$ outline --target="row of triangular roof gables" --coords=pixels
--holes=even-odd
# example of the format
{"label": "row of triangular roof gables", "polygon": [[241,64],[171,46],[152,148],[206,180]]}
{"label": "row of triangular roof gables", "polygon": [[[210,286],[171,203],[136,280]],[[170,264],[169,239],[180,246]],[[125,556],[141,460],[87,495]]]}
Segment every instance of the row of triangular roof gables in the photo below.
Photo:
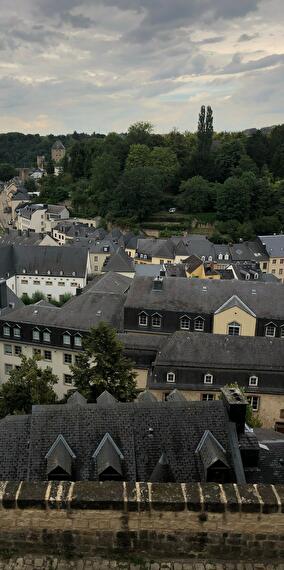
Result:
{"label": "row of triangular roof gables", "polygon": [[[231,454],[231,449],[226,450],[209,429],[205,429],[197,444],[193,450],[196,456],[196,460],[201,466],[200,480],[211,482],[230,482],[236,480],[236,474],[229,461],[227,451]],[[98,479],[102,481],[111,480],[124,480],[124,474],[123,464],[125,457],[117,443],[107,431],[92,454],[92,459],[95,463],[95,471]],[[59,434],[45,456],[46,462],[47,476],[48,480],[74,480],[76,469],[76,455],[62,434]],[[149,482],[176,482],[172,467],[169,461],[166,449],[161,454],[149,477]],[[163,406],[164,402],[158,402],[153,394],[146,390],[138,395],[137,403],[147,406],[159,405]],[[106,391],[97,398],[97,406],[110,408],[119,404],[112,395]],[[67,401],[67,406],[88,407],[86,399],[76,391]],[[190,404],[178,390],[174,390],[169,396],[167,403]],[[238,390],[230,389],[229,400],[233,401],[233,414],[236,414],[236,405],[244,403]],[[240,428],[239,420],[240,416],[238,412],[235,419],[236,435]],[[148,438],[154,437],[153,430],[149,429]],[[171,413],[179,413],[178,409],[172,409]],[[246,407],[242,405],[241,417]],[[190,413],[188,419],[190,423]]]}

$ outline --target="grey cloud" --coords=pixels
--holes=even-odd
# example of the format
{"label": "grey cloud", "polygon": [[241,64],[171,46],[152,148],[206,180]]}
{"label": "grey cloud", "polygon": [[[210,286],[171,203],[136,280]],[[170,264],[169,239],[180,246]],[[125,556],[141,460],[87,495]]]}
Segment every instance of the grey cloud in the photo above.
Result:
{"label": "grey cloud", "polygon": [[62,20],[63,22],[71,24],[71,26],[78,29],[79,28],[84,29],[93,28],[95,24],[95,21],[90,18],[85,16],[81,14],[74,15],[69,12],[64,12],[62,15]]}
{"label": "grey cloud", "polygon": [[238,42],[245,42],[250,41],[258,37],[259,37],[259,33],[255,33],[250,35],[246,33],[242,33],[238,39]]}
{"label": "grey cloud", "polygon": [[221,72],[225,74],[236,74],[245,72],[255,70],[273,67],[278,64],[284,63],[284,54],[272,54],[256,60],[251,60],[245,63],[242,62],[242,58],[240,54],[235,54],[230,64],[225,67]]}
{"label": "grey cloud", "polygon": [[214,36],[216,37],[207,38],[200,40],[192,42],[197,45],[202,45],[219,43],[225,40],[225,36]]}

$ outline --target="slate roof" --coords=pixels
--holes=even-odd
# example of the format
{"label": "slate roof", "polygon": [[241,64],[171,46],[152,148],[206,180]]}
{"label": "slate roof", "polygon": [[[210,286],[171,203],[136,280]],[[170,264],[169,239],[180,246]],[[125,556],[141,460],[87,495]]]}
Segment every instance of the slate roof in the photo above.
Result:
{"label": "slate roof", "polygon": [[258,336],[254,337],[234,336],[206,333],[200,333],[177,331],[165,341],[157,355],[154,365],[156,366],[167,365],[201,367],[233,369],[246,369],[248,368],[268,370],[284,370],[284,358],[283,343],[282,339],[272,339]]}
{"label": "slate roof", "polygon": [[184,265],[185,263],[186,269],[187,271],[191,273],[194,271],[203,264],[202,260],[200,258],[195,255],[192,255],[187,258],[188,259],[183,260]]}
{"label": "slate roof", "polygon": [[52,149],[56,150],[57,149],[61,149],[65,150],[65,148],[62,142],[58,139],[59,140],[56,140],[52,146]]}
{"label": "slate roof", "polygon": [[98,480],[98,465],[93,456],[107,432],[123,456],[121,463],[122,476],[125,481],[148,481],[161,457],[165,453],[175,482],[199,481],[201,476],[195,452],[197,445],[205,431],[209,429],[227,452],[230,465],[231,453],[228,435],[228,416],[222,401],[208,402],[183,402],[118,403],[105,407],[92,404],[81,406],[56,405],[50,406],[35,406],[31,415],[10,417],[0,421],[0,476],[2,480],[47,480],[47,463],[46,456],[59,435],[63,436],[76,458],[73,465],[76,480]]}
{"label": "slate roof", "polygon": [[103,321],[108,323],[118,330],[122,330],[123,314],[123,309],[129,284],[130,278],[125,277],[109,273],[104,277],[85,289],[79,296],[74,296],[60,308],[46,302],[41,301],[33,305],[27,305],[13,311],[9,314],[9,322],[19,322],[54,327],[58,327],[62,329],[72,329],[78,331],[88,331],[91,327],[96,326]]}
{"label": "slate roof", "polygon": [[135,266],[135,272],[137,276],[146,276],[155,277],[159,275],[160,275],[160,271],[163,269],[163,265],[157,264],[144,264],[136,263]]}
{"label": "slate roof", "polygon": [[19,275],[25,273],[28,275],[34,275],[37,270],[39,275],[48,275],[48,270],[52,276],[60,276],[60,272],[63,271],[63,276],[71,277],[74,272],[76,277],[85,277],[87,268],[88,253],[86,249],[76,250],[76,254],[72,247],[68,248],[62,248],[51,246],[21,245],[9,245],[5,246],[0,246],[0,271],[3,278],[9,273],[11,275]]}
{"label": "slate roof", "polygon": [[246,478],[248,483],[252,482],[257,483],[267,483],[268,481],[273,484],[284,484],[284,434],[275,432],[276,431],[260,428],[255,428],[254,431],[260,445],[259,456],[259,464],[257,469],[246,470]]}
{"label": "slate roof", "polygon": [[265,249],[269,257],[273,258],[282,257],[284,258],[284,237],[283,233],[278,235],[266,235],[258,236],[259,239],[261,243]]}
{"label": "slate roof", "polygon": [[256,241],[252,242],[248,241],[249,242],[244,242],[236,244],[230,245],[230,256],[233,262],[240,261],[267,261],[268,257],[264,247],[260,243]]}
{"label": "slate roof", "polygon": [[153,289],[153,278],[136,276],[133,281],[127,299],[125,307],[141,309],[161,310],[185,312],[193,312],[203,314],[212,314],[235,294],[244,303],[259,317],[274,319],[284,319],[284,289],[281,283],[259,283],[255,286],[253,282],[242,281],[189,279],[183,278],[164,278],[162,290],[157,291]]}
{"label": "slate roof", "polygon": [[133,259],[128,256],[124,249],[119,248],[116,252],[107,259],[102,269],[102,272],[107,272],[111,271],[113,272],[130,273],[135,274],[135,265]]}

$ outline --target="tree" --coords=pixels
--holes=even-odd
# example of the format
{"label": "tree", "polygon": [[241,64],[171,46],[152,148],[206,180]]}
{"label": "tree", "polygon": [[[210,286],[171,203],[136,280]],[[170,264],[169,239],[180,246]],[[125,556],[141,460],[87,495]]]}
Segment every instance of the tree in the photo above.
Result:
{"label": "tree", "polygon": [[150,156],[151,152],[148,146],[144,144],[134,144],[130,146],[128,155],[125,166],[126,169],[129,170],[133,168],[150,166],[151,160]]}
{"label": "tree", "polygon": [[187,213],[201,212],[210,211],[212,204],[212,195],[211,186],[209,182],[200,176],[196,176],[186,181],[183,181],[180,186],[180,191],[181,193],[178,199],[178,203],[182,210],[183,210]]}
{"label": "tree", "polygon": [[153,126],[150,122],[137,122],[129,127],[127,137],[127,141],[129,145],[136,144],[144,144],[151,147],[153,144],[152,140]]}
{"label": "tree", "polygon": [[226,137],[222,144],[218,148],[215,154],[214,165],[215,179],[220,182],[223,182],[234,173],[234,170],[239,164],[242,156],[245,155],[245,150],[244,145],[242,140],[229,138]]}
{"label": "tree", "polygon": [[120,164],[118,159],[114,155],[102,154],[101,156],[97,157],[93,163],[93,172],[91,180],[90,193],[90,198],[94,203],[100,215],[104,216],[109,212],[110,196],[114,191],[118,183],[120,175]]}
{"label": "tree", "polygon": [[5,182],[11,179],[15,176],[16,176],[16,172],[14,168],[11,164],[7,163],[0,163],[0,181],[4,181]]}
{"label": "tree", "polygon": [[269,145],[267,136],[263,134],[259,129],[258,131],[247,138],[246,149],[249,156],[259,168],[263,167],[264,165],[268,163],[269,155]]}
{"label": "tree", "polygon": [[123,345],[118,341],[115,330],[105,322],[101,322],[97,327],[91,329],[83,344],[84,349],[78,356],[77,363],[70,367],[73,374],[73,378],[75,386],[82,395],[90,402],[95,402],[98,397],[103,391],[107,390],[116,398],[120,401],[131,401],[135,399],[136,395],[136,387],[135,374],[132,369],[132,362],[123,355]]}
{"label": "tree", "polygon": [[113,212],[115,216],[122,217],[128,216],[132,217],[134,221],[140,222],[145,219],[151,214],[159,210],[162,198],[161,187],[162,181],[159,171],[151,167],[138,167],[124,172],[120,182],[113,195],[111,201],[109,198],[109,203],[112,203]]}
{"label": "tree", "polygon": [[227,179],[219,189],[217,195],[217,213],[218,219],[225,221],[234,219],[240,221],[248,219],[250,206],[250,190],[247,181],[241,178],[232,177]]}
{"label": "tree", "polygon": [[202,159],[206,159],[210,152],[212,144],[213,136],[213,114],[212,109],[209,105],[206,110],[204,105],[203,105],[200,112],[199,116],[197,136],[198,138],[198,153]]}
{"label": "tree", "polygon": [[166,187],[172,185],[179,171],[179,163],[176,155],[170,148],[164,147],[154,147],[151,153],[150,159],[150,163],[154,168],[160,172],[162,177],[163,183]]}
{"label": "tree", "polygon": [[32,405],[41,404],[50,404],[55,403],[57,398],[53,388],[58,381],[58,379],[52,372],[50,367],[44,369],[38,368],[38,362],[41,358],[37,356],[28,358],[22,354],[20,367],[11,371],[8,381],[3,384],[0,389],[0,416],[4,417],[9,414],[31,413]]}

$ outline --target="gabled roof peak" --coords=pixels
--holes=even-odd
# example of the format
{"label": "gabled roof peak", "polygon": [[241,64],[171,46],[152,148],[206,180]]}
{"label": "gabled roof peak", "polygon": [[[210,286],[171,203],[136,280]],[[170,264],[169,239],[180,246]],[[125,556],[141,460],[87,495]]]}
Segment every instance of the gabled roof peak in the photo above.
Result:
{"label": "gabled roof peak", "polygon": [[87,404],[87,402],[86,398],[81,395],[78,391],[76,391],[69,397],[66,404],[69,406],[86,406]]}
{"label": "gabled roof peak", "polygon": [[117,404],[117,401],[106,389],[97,399],[97,405],[101,406],[102,407],[115,406],[113,405]]}
{"label": "gabled roof peak", "polygon": [[215,314],[217,314],[229,309],[229,308],[238,307],[249,314],[254,317],[256,317],[255,313],[236,295],[233,295],[215,311]]}
{"label": "gabled roof peak", "polygon": [[144,390],[144,391],[140,393],[137,397],[137,402],[142,403],[153,403],[157,402],[157,398],[148,390]]}

